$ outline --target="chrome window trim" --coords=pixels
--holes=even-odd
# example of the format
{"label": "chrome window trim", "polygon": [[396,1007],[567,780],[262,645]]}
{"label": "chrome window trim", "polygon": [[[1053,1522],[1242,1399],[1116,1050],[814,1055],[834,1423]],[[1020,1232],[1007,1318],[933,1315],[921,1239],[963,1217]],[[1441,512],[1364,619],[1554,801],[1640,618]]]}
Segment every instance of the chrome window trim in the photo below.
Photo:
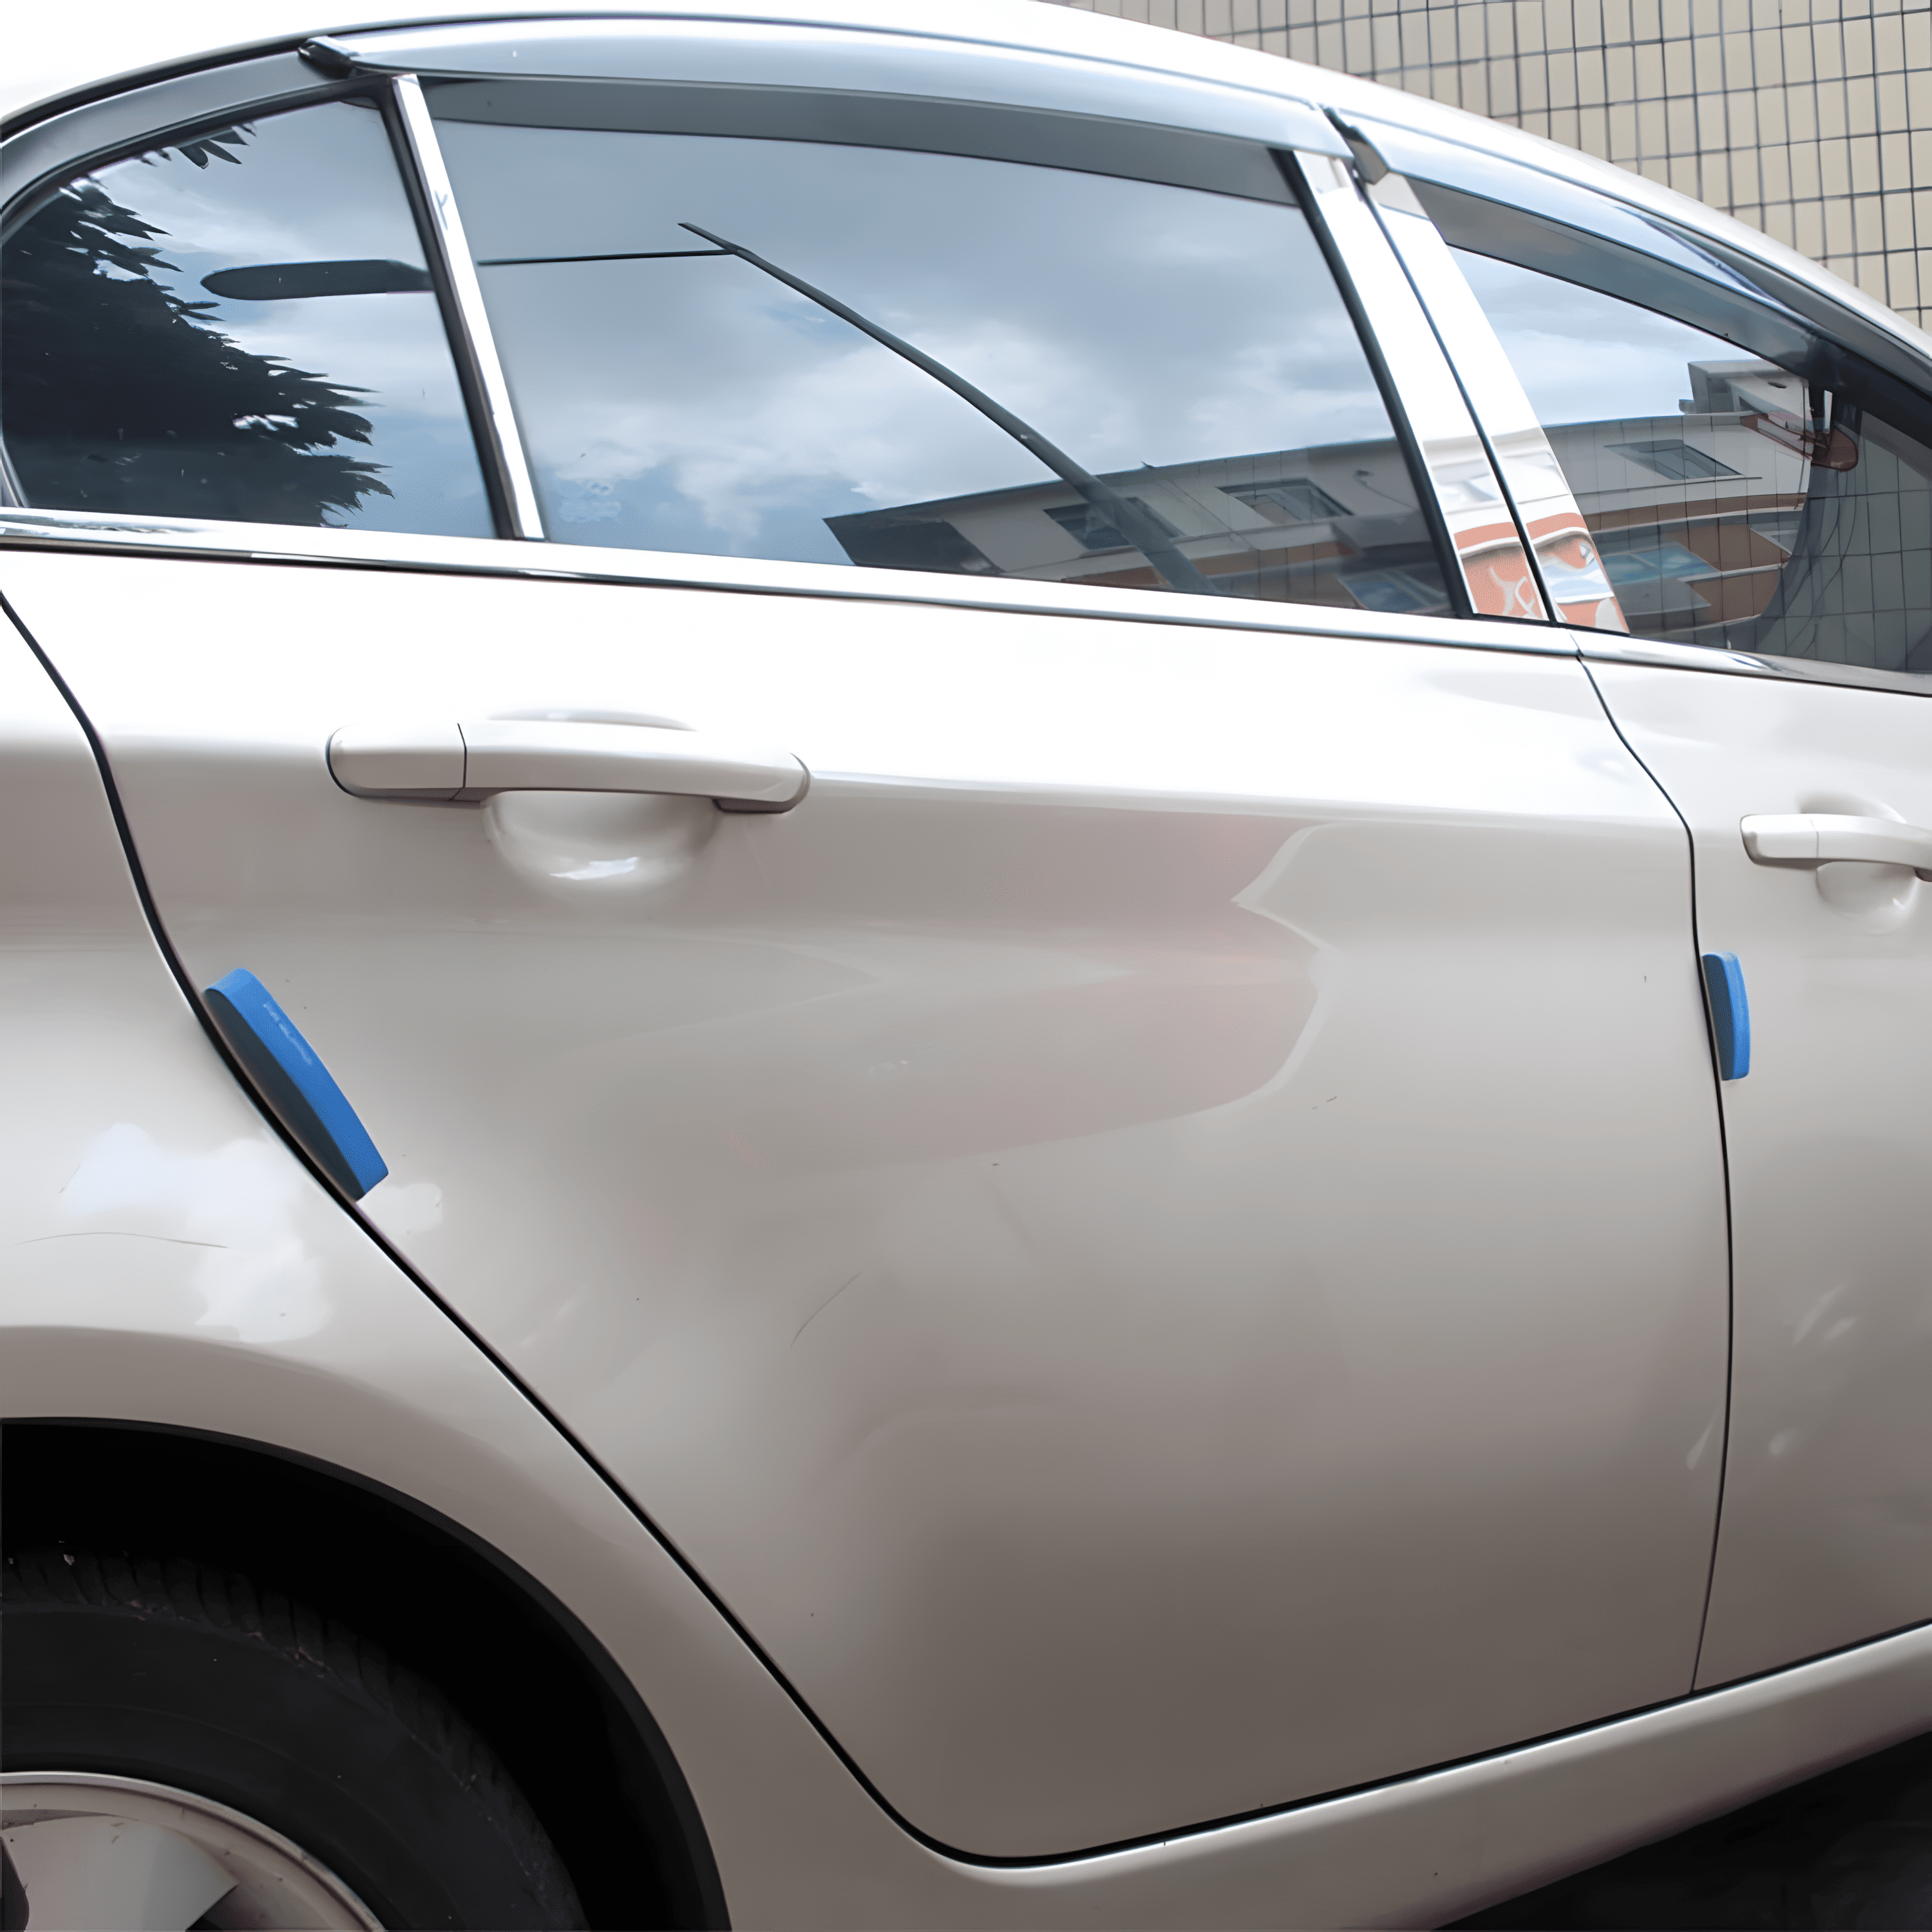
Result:
{"label": "chrome window trim", "polygon": [[465,376],[474,436],[504,521],[504,535],[524,541],[542,541],[545,536],[538,496],[518,428],[507,379],[496,347],[477,274],[422,84],[414,75],[400,75],[388,82],[400,139],[399,158],[413,174],[424,218],[421,224],[438,278],[450,292],[444,317],[460,373]]}
{"label": "chrome window trim", "polygon": [[[1345,293],[1354,307],[1365,348],[1386,373],[1398,434],[1412,439],[1412,454],[1426,484],[1438,545],[1455,562],[1465,617],[1478,610],[1468,559],[1455,542],[1455,532],[1472,514],[1463,492],[1467,485],[1487,494],[1496,507],[1486,514],[1508,524],[1524,554],[1526,571],[1534,570],[1513,506],[1498,477],[1489,448],[1407,272],[1372,208],[1353,166],[1322,154],[1298,156],[1311,218],[1325,241]],[[1550,622],[1550,607],[1544,602],[1540,575],[1531,574],[1527,584],[1540,607],[1508,621]]]}
{"label": "chrome window trim", "polygon": [[[1547,608],[1562,620],[1576,621],[1557,597],[1537,541],[1538,524],[1587,530],[1582,513],[1534,407],[1442,236],[1405,176],[1390,172],[1368,189],[1370,202],[1427,312],[1499,472]],[[1605,577],[1600,602],[1607,602],[1616,613],[1617,628],[1626,628],[1615,591]]]}
{"label": "chrome window trim", "polygon": [[1296,635],[1342,637],[1367,640],[1573,657],[1576,646],[1560,626],[1476,617],[1418,616],[1358,609],[1132,590],[1102,590],[1025,578],[988,578],[855,566],[474,538],[426,536],[328,527],[235,523],[15,508],[0,510],[0,556],[9,550],[63,550],[248,563],[309,565],[787,596]]}

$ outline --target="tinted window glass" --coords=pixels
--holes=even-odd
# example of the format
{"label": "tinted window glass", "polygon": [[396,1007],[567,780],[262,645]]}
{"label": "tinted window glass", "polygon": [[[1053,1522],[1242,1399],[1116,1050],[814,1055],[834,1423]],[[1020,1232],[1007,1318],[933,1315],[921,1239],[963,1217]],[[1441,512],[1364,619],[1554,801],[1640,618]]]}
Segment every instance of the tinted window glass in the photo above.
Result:
{"label": "tinted window glass", "polygon": [[1276,182],[1272,200],[980,157],[812,142],[444,119],[440,130],[553,538],[567,542],[1198,591],[1404,610],[1447,608],[1414,489],[1368,363],[1304,218]]}
{"label": "tinted window glass", "polygon": [[60,190],[15,230],[5,245],[0,416],[14,474],[28,502],[52,508],[475,535],[491,531],[480,470],[417,232],[379,112],[358,104],[332,102],[271,117],[105,166]]}
{"label": "tinted window glass", "polygon": [[[1605,292],[1510,262],[1459,250],[1464,270],[1523,382],[1590,527],[1630,632],[1693,644],[1895,670],[1932,671],[1932,419],[1901,386],[1820,340],[1780,361]],[[1771,326],[1787,338],[1793,325],[1779,318]]]}

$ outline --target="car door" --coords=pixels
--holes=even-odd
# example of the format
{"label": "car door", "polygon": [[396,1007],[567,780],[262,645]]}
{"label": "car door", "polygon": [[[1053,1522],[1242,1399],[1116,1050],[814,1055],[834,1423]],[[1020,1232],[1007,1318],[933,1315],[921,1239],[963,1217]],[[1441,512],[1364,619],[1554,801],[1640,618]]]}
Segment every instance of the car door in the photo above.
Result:
{"label": "car door", "polygon": [[[565,25],[392,36],[322,50],[339,97],[268,113],[237,92],[224,131],[106,164],[30,202],[14,245],[54,322],[32,367],[4,588],[98,733],[166,938],[286,1122],[363,1214],[634,1498],[886,1803],[923,1834],[982,1857],[1048,1857],[1337,1790],[1682,1694],[1690,1686],[1715,1511],[1725,1348],[1721,1168],[1678,821],[1611,729],[1564,632],[1479,614],[1540,608],[1520,537],[1453,381],[1324,123],[1298,104],[894,37]],[[162,410],[130,437],[61,415],[103,310],[160,303],[182,356],[219,332],[292,392],[280,410],[212,400],[190,463]],[[388,123],[420,189],[420,239],[398,226],[404,188],[329,160]],[[424,504],[496,517],[496,539],[395,533]],[[282,492],[283,526],[244,524],[236,442]],[[293,1028],[340,1086],[284,1083]],[[473,454],[432,405],[461,392],[478,428]]]}
{"label": "car door", "polygon": [[1932,1040],[1922,1018],[1932,986],[1932,368],[1915,349],[1772,268],[1693,252],[1659,224],[1643,226],[1580,195],[1560,208],[1512,211],[1463,183],[1421,188],[1535,404],[1618,595],[1621,618],[1584,638],[1592,674],[1622,736],[1670,794],[1694,838],[1698,926],[1712,991],[1735,1238],[1733,1377],[1723,1516],[1699,1683],[1714,1685],[1924,1620],[1932,1603],[1932,1276],[1917,1191],[1932,1148]]}

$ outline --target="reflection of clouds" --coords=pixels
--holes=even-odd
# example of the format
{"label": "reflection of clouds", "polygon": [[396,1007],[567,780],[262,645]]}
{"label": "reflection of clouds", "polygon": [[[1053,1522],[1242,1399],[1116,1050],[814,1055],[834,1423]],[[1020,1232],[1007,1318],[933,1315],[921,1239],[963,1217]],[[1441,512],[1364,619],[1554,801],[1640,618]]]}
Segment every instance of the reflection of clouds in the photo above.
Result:
{"label": "reflection of clouds", "polygon": [[197,1327],[232,1329],[244,1342],[284,1341],[316,1334],[330,1317],[319,1258],[310,1252],[297,1226],[296,1208],[307,1180],[285,1154],[264,1136],[235,1140],[208,1152],[165,1149],[143,1128],[124,1122],[96,1136],[61,1193],[62,1210],[75,1218],[135,1216],[147,1224],[137,1231],[206,1246],[195,1268],[192,1285],[206,1301]]}
{"label": "reflection of clouds", "polygon": [[423,266],[420,242],[397,179],[387,136],[377,113],[337,102],[256,119],[235,163],[215,159],[200,170],[173,152],[153,161],[135,160],[103,170],[94,177],[117,200],[166,230],[172,244],[236,262],[380,256]]}
{"label": "reflection of clouds", "polygon": [[[334,381],[371,392],[367,400],[439,416],[460,416],[463,412],[433,295],[413,292],[336,296],[320,300],[246,304],[226,301],[216,303],[214,324],[245,349],[302,368],[320,370]],[[194,257],[187,286],[178,291],[193,298],[209,299],[198,286],[200,275],[226,263]]]}
{"label": "reflection of clouds", "polygon": [[[764,508],[804,487],[824,514],[1040,479],[1051,473],[968,406],[889,352],[841,327],[839,340],[788,360],[772,339],[783,336],[782,324],[769,314],[718,306],[723,313],[699,311],[667,354],[684,374],[677,391],[614,402],[570,356],[549,357],[518,389],[542,464],[567,484],[614,485],[662,467],[674,488],[697,506],[710,527],[741,544],[754,542]],[[731,341],[752,372],[740,382],[732,370]]]}
{"label": "reflection of clouds", "polygon": [[1676,417],[1688,386],[1688,365],[1694,362],[1737,360],[1743,352],[1735,346],[1684,324],[1600,293],[1523,268],[1459,250],[1456,254],[1473,290],[1500,338],[1540,420],[1546,425],[1626,418]]}
{"label": "reflection of clouds", "polygon": [[[478,256],[487,258],[698,246],[677,222],[690,220],[758,250],[933,355],[1100,472],[1387,436],[1387,420],[1359,345],[1300,212],[1285,206],[1074,172],[943,156],[716,137],[614,134],[448,123],[443,136]],[[739,261],[702,256],[683,260],[485,269],[485,290],[538,468],[572,518],[606,517],[614,502],[637,518],[624,540],[658,541],[697,519],[733,548],[771,547],[778,517],[794,520],[1037,482],[1048,472],[970,406],[906,363]]]}

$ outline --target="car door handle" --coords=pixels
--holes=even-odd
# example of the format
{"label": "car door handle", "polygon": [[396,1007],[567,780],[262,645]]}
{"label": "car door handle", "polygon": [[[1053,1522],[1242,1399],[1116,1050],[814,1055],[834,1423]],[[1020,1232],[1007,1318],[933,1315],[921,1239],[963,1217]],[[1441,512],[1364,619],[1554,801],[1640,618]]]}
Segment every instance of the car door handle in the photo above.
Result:
{"label": "car door handle", "polygon": [[724,810],[779,813],[799,804],[809,786],[809,772],[796,756],[676,727],[544,718],[499,718],[344,728],[332,736],[326,754],[330,773],[341,788],[357,796],[421,801],[482,800],[504,792],[525,790],[658,794],[710,797]]}
{"label": "car door handle", "polygon": [[1836,814],[1751,814],[1740,821],[1744,843],[1750,857],[1760,863],[1810,866],[1839,860],[1858,860],[1912,867],[1921,878],[1932,879],[1932,831],[1884,818]]}

